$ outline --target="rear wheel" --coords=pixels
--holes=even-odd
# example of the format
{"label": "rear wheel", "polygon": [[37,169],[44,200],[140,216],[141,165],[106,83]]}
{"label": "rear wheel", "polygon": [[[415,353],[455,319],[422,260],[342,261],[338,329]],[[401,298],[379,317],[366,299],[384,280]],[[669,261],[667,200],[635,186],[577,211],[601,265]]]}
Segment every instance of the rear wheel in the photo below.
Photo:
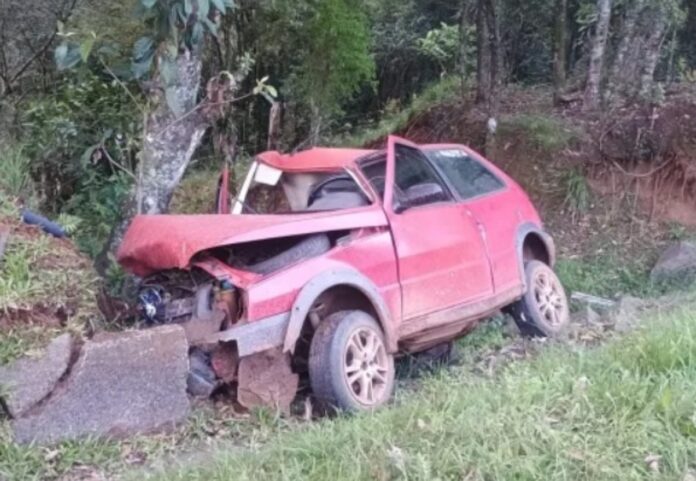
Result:
{"label": "rear wheel", "polygon": [[523,334],[547,336],[553,336],[564,330],[570,321],[569,309],[566,294],[560,281],[553,270],[549,266],[539,261],[535,260],[528,262],[525,266],[525,273],[527,285],[527,291],[522,299],[512,306],[510,311]]}
{"label": "rear wheel", "polygon": [[395,370],[393,356],[387,352],[383,334],[377,322],[368,314],[362,311],[339,311],[326,318],[318,327],[311,342],[309,362],[309,376],[314,396],[323,409],[336,409],[348,411],[371,410],[387,402],[391,396],[393,390]]}

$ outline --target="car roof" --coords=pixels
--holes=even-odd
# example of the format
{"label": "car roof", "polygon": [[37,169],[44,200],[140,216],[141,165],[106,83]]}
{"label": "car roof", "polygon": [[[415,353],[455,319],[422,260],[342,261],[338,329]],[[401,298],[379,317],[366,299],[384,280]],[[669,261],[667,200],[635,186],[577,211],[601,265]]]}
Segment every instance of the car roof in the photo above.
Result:
{"label": "car roof", "polygon": [[258,154],[257,159],[262,163],[286,172],[306,172],[339,171],[351,166],[360,158],[376,152],[375,150],[361,149],[317,147],[295,153],[285,154],[275,151],[269,151]]}

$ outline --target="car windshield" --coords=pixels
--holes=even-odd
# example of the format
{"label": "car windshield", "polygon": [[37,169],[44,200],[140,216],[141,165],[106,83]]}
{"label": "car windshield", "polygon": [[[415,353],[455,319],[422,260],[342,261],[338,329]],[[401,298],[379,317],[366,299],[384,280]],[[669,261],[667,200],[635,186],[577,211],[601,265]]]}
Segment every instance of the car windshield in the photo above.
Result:
{"label": "car windshield", "polygon": [[356,181],[347,171],[325,172],[285,172],[262,165],[251,166],[256,172],[249,173],[252,177],[246,190],[242,188],[239,200],[233,201],[239,213],[246,214],[293,214],[307,212],[347,209],[369,205],[370,201]]}

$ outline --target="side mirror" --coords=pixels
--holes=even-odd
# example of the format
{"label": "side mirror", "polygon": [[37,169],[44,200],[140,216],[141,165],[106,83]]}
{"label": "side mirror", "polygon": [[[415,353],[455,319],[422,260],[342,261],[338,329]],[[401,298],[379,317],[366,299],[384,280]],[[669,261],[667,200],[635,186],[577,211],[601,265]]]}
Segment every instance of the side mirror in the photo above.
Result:
{"label": "side mirror", "polygon": [[442,187],[436,183],[425,183],[412,186],[405,192],[407,207],[413,207],[447,200],[447,196]]}
{"label": "side mirror", "polygon": [[393,209],[395,213],[399,214],[411,207],[411,206],[408,200],[402,196],[400,196],[395,193],[393,201]]}

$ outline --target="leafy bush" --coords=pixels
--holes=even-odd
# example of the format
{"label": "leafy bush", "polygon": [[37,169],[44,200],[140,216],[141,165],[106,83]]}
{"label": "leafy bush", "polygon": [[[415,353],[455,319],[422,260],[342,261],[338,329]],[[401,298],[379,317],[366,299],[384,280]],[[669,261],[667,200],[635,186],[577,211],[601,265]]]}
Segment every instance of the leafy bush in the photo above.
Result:
{"label": "leafy bush", "polygon": [[74,193],[90,186],[96,178],[107,178],[122,170],[120,166],[132,170],[140,144],[141,118],[138,107],[121,85],[111,79],[103,78],[89,72],[83,72],[63,82],[54,93],[31,101],[28,106],[22,120],[25,129],[26,153],[31,159],[31,172],[45,198],[46,205],[58,210]]}
{"label": "leafy bush", "polygon": [[27,169],[35,180],[41,196],[43,210],[53,214],[64,213],[81,219],[75,230],[75,237],[81,247],[92,256],[98,253],[120,211],[120,205],[132,182],[132,175],[136,162],[135,155],[141,144],[141,114],[131,95],[125,91],[124,85],[109,78],[101,77],[88,71],[80,71],[58,87],[55,92],[30,102],[23,117],[26,147],[25,154],[30,159]]}

